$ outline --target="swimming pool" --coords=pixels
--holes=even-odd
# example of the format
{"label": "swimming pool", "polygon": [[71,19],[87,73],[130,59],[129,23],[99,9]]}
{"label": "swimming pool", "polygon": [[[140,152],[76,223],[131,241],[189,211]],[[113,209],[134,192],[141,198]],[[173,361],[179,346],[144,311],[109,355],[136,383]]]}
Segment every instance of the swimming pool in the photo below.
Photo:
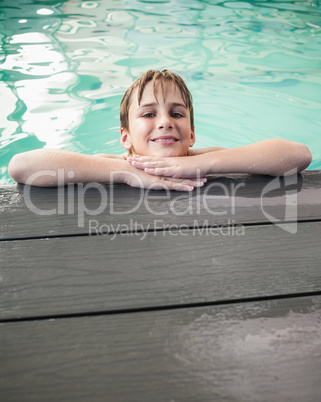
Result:
{"label": "swimming pool", "polygon": [[13,183],[6,170],[12,155],[22,151],[45,147],[66,149],[90,154],[123,152],[119,140],[119,104],[125,89],[148,68],[158,69],[168,68],[180,74],[185,80],[194,97],[196,136],[195,147],[214,146],[234,147],[269,138],[283,138],[304,143],[312,150],[313,162],[308,169],[321,169],[321,75],[321,5],[319,1],[247,1],[119,0],[78,1],[1,0],[0,38],[2,42],[0,96],[0,183]]}

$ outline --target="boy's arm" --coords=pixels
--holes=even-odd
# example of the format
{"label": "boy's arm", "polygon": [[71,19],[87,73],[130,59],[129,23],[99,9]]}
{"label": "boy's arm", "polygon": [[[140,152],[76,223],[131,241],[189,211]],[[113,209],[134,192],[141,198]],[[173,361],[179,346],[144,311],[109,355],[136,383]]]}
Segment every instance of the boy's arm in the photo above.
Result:
{"label": "boy's arm", "polygon": [[11,177],[17,182],[36,186],[49,187],[63,185],[70,183],[87,183],[91,182],[110,183],[124,183],[134,187],[147,187],[155,189],[164,189],[184,191],[191,191],[194,187],[203,185],[204,180],[196,180],[168,178],[151,176],[143,171],[139,171],[131,166],[124,158],[105,158],[61,150],[38,149],[15,155],[9,163],[8,171]]}
{"label": "boy's arm", "polygon": [[235,148],[205,153],[199,155],[193,156],[166,158],[135,156],[127,159],[136,168],[141,169],[150,174],[174,177],[195,177],[218,173],[237,173],[260,174],[275,176],[281,176],[304,170],[311,162],[312,157],[309,150],[305,145],[298,143],[281,139],[269,139],[249,145]]}
{"label": "boy's arm", "polygon": [[95,154],[94,156],[106,158],[113,159],[118,159],[125,160],[127,159],[126,154],[127,156],[127,152],[123,153],[125,154]]}
{"label": "boy's arm", "polygon": [[8,167],[8,171],[11,177],[17,182],[27,184],[38,186],[54,186],[75,183],[96,181],[103,182],[109,180],[108,173],[114,169],[120,168],[121,166],[118,160],[113,160],[107,161],[100,157],[96,156],[87,155],[69,151],[49,149],[37,149],[15,155],[11,160]]}

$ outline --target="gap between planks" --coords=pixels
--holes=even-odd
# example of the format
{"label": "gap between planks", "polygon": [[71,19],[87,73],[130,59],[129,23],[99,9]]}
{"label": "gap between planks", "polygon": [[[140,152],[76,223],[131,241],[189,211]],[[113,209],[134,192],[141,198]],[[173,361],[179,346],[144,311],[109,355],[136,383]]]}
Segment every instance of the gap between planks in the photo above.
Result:
{"label": "gap between planks", "polygon": [[[183,229],[173,229],[171,226],[162,228],[138,229],[134,231],[130,230],[124,230],[104,232],[98,233],[92,232],[64,234],[32,236],[0,238],[0,242],[14,241],[37,240],[47,239],[68,238],[84,237],[99,236],[113,236],[119,234],[149,233],[160,232],[179,232]],[[293,223],[306,223],[321,222],[321,218],[313,219],[291,220],[284,222],[278,224],[279,226],[286,225]],[[246,227],[265,226],[267,227],[275,225],[273,222],[259,222],[243,223],[239,222],[238,224]],[[230,224],[226,223],[227,224],[209,225],[205,225],[201,227],[205,229],[213,227],[232,227],[233,223]],[[183,231],[197,230],[198,228],[194,226],[189,226],[185,228],[184,227]]]}
{"label": "gap between planks", "polygon": [[293,293],[278,295],[274,295],[253,297],[236,299],[201,302],[158,306],[129,308],[105,311],[107,310],[88,312],[82,312],[66,314],[55,314],[35,316],[17,317],[16,318],[0,319],[0,324],[20,322],[40,321],[64,319],[90,317],[116,315],[140,313],[156,311],[176,310],[180,310],[188,308],[198,308],[216,306],[220,306],[236,304],[257,302],[275,300],[289,299],[309,297],[321,296],[321,290],[311,292]]}

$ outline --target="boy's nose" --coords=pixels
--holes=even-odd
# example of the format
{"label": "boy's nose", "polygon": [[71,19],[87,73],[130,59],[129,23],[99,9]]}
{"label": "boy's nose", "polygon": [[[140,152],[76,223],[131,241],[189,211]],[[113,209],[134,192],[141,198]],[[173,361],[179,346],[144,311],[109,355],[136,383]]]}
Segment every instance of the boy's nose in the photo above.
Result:
{"label": "boy's nose", "polygon": [[171,120],[169,116],[163,116],[165,115],[161,116],[158,122],[158,129],[162,129],[167,130],[174,127],[173,126]]}

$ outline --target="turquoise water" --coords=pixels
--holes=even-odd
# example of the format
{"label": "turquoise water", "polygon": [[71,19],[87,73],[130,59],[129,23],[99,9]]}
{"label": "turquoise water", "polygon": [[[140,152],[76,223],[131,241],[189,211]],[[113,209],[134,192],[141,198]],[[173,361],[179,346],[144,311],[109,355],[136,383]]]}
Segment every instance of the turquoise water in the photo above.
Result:
{"label": "turquoise water", "polygon": [[216,146],[234,147],[269,138],[283,138],[308,144],[314,159],[309,169],[321,169],[321,5],[319,1],[189,1],[184,0],[160,1],[117,0],[77,1],[1,0],[0,5],[0,38],[1,42],[0,69],[0,183],[12,182],[7,172],[7,164],[15,153],[42,147],[65,149],[89,154],[123,152],[119,140],[119,103],[126,88],[148,68],[158,69],[169,68],[183,76],[193,95],[195,111],[196,141],[195,147]]}

